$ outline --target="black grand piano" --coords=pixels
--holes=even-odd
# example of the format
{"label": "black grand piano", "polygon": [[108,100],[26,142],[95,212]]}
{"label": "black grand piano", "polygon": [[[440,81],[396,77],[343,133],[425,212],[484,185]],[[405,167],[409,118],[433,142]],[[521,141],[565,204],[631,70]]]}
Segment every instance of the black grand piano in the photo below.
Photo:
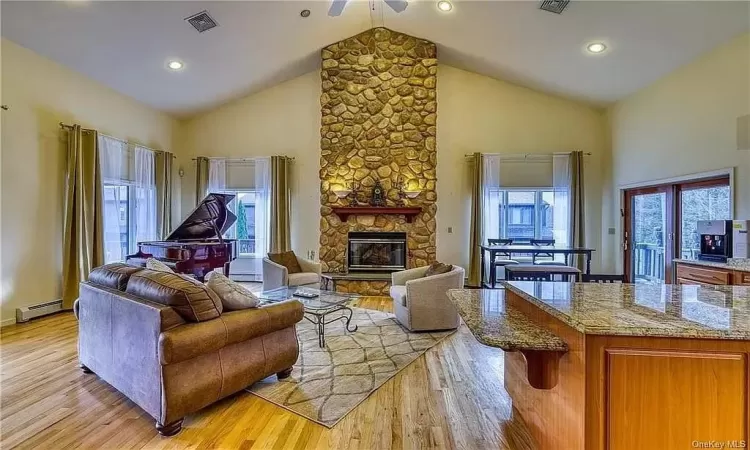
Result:
{"label": "black grand piano", "polygon": [[236,222],[236,217],[226,206],[235,196],[231,194],[211,194],[206,196],[179,226],[163,241],[139,242],[137,253],[126,258],[128,264],[144,266],[148,258],[154,258],[165,263],[178,273],[193,274],[198,280],[203,281],[206,274],[217,268],[222,268],[225,275],[229,276],[230,262],[237,257],[236,239],[223,239],[222,235]]}

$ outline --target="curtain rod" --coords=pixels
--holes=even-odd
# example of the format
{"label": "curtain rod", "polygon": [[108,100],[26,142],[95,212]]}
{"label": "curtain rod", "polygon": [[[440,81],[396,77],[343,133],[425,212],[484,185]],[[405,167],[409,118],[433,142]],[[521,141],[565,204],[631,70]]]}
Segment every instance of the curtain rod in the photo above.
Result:
{"label": "curtain rod", "polygon": [[[247,161],[254,161],[258,159],[265,158],[263,157],[256,157],[238,158],[216,157],[203,157],[209,160],[217,160],[222,159],[228,161],[234,161],[234,162],[238,161],[242,162]],[[295,157],[291,157],[283,155],[271,155],[274,156],[279,156],[289,160],[295,161]],[[191,161],[197,161],[198,158],[192,158]]]}
{"label": "curtain rod", "polygon": [[[170,155],[174,160],[177,157],[171,152],[160,150],[155,149],[138,144],[133,144],[134,146],[137,145],[137,146],[148,150],[157,153],[162,153]],[[121,142],[127,144],[131,144],[128,141],[109,135],[102,133],[98,133],[101,135]],[[71,125],[65,124],[62,122],[58,123],[62,129],[70,130],[74,127]],[[92,129],[82,128],[82,132],[87,133],[94,132],[97,130]]]}
{"label": "curtain rod", "polygon": [[[573,153],[571,152],[558,152],[554,153],[530,153],[520,154],[498,153],[480,153],[483,155],[497,155],[503,157],[525,158],[539,156],[545,156],[563,155]],[[587,156],[591,156],[593,154],[590,152],[584,152],[583,155]],[[474,154],[465,154],[464,157],[468,158],[470,157],[474,157]]]}

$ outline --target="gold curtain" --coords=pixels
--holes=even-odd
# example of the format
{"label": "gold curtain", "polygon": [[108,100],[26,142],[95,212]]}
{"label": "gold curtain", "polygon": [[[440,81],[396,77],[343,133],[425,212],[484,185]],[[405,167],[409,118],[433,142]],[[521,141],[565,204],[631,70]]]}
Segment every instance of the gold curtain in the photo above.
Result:
{"label": "gold curtain", "polygon": [[471,286],[481,287],[482,283],[481,276],[481,250],[478,246],[482,244],[483,238],[483,190],[484,180],[483,161],[484,159],[482,153],[474,153],[473,159],[472,180],[471,228],[470,231],[470,260],[468,284]]}
{"label": "gold curtain", "polygon": [[196,206],[202,200],[204,199],[207,194],[209,177],[209,159],[205,157],[199,156],[196,161],[197,168],[196,169]]}
{"label": "gold curtain", "polygon": [[173,154],[165,152],[157,152],[155,155],[155,173],[157,204],[157,232],[162,240],[171,232],[172,198],[172,170]]}
{"label": "gold curtain", "polygon": [[289,179],[289,159],[284,156],[272,156],[270,161],[271,177],[270,182],[271,186],[270,201],[269,249],[271,253],[276,253],[291,250],[290,229],[290,204]]}
{"label": "gold curtain", "polygon": [[91,270],[103,264],[104,260],[103,241],[103,217],[102,182],[99,161],[97,132],[89,130],[84,131],[80,125],[74,125],[68,130],[64,225],[63,250],[63,267],[62,304],[64,309],[71,309],[74,301],[79,297],[79,283],[87,279]]}
{"label": "gold curtain", "polygon": [[[571,227],[571,247],[585,247],[584,210],[584,188],[583,151],[575,151],[570,154],[571,194],[570,202],[571,204],[571,217],[570,221]],[[584,255],[578,255],[575,259],[575,266],[581,270],[585,269]]]}

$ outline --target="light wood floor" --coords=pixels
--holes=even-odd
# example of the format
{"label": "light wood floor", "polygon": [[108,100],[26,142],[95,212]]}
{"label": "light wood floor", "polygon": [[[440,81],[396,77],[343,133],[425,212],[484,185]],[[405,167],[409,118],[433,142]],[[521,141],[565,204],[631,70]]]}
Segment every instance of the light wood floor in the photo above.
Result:
{"label": "light wood floor", "polygon": [[[71,448],[256,449],[260,448],[375,449],[450,448],[471,449],[533,449],[525,427],[513,416],[510,400],[502,384],[503,362],[502,351],[478,344],[465,327],[429,351],[388,382],[336,426],[330,430],[245,392],[241,392],[186,418],[182,432],[173,438],[161,438],[154,429],[154,421],[138,407],[96,376],[83,374],[77,367],[77,322],[71,313],[63,313],[27,323],[5,327],[0,333],[0,448]],[[359,306],[384,311],[391,311],[390,299],[371,297],[362,299]]]}

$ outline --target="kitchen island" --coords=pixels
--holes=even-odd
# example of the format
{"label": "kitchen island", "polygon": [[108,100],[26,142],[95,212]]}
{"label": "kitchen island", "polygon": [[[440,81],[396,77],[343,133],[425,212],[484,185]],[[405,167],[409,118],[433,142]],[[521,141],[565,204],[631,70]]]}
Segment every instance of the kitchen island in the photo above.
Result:
{"label": "kitchen island", "polygon": [[505,282],[505,290],[451,290],[449,296],[469,328],[479,341],[505,350],[504,383],[517,409],[542,449],[688,449],[705,442],[747,442],[750,425],[750,378],[748,371],[750,352],[750,288],[737,286],[642,285],[544,282]]}

